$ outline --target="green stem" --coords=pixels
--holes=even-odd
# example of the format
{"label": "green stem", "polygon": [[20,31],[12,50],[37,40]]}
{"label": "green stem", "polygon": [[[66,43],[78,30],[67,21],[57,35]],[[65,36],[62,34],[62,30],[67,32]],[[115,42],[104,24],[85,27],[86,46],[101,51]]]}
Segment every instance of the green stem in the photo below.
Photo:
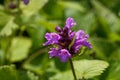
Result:
{"label": "green stem", "polygon": [[43,49],[38,50],[32,54],[27,58],[28,59],[24,61],[22,65],[23,65],[29,62],[39,55],[41,54],[46,53],[47,49],[46,51],[47,48],[43,48]]}
{"label": "green stem", "polygon": [[75,75],[75,71],[72,60],[70,57],[69,62],[70,60],[70,64],[72,71],[74,78],[74,80],[77,80],[76,73]]}

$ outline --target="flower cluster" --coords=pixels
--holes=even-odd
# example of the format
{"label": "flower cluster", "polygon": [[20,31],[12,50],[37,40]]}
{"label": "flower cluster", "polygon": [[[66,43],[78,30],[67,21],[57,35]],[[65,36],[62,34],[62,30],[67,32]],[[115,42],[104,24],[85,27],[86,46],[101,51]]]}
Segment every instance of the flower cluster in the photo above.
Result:
{"label": "flower cluster", "polygon": [[[49,45],[53,44],[51,45],[55,45],[58,47],[54,48],[50,48],[50,51],[48,52],[50,56],[50,58],[54,57],[58,57],[61,61],[62,62],[67,62],[69,58],[71,58],[74,54],[78,53],[79,49],[83,46],[85,46],[89,48],[92,48],[91,44],[86,40],[90,37],[89,36],[88,34],[85,34],[83,30],[80,30],[76,32],[72,31],[71,28],[76,25],[76,23],[73,18],[70,18],[70,17],[66,19],[66,23],[64,27],[62,28],[61,28],[57,26],[56,29],[57,33],[47,33],[46,32],[45,37],[47,40],[48,41],[43,44],[45,46]],[[73,41],[74,39],[74,43]],[[72,46],[71,44],[72,42]]]}

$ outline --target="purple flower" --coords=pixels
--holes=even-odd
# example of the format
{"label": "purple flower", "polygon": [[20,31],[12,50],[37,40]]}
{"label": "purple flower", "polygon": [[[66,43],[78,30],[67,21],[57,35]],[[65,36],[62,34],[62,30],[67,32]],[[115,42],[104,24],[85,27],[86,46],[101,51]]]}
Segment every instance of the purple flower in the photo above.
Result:
{"label": "purple flower", "polygon": [[68,61],[69,58],[71,58],[71,55],[68,50],[64,49],[61,49],[59,54],[58,57],[60,58],[61,62],[65,62]]}
{"label": "purple flower", "polygon": [[29,2],[29,0],[22,0],[26,6]]}
{"label": "purple flower", "polygon": [[44,45],[44,46],[52,44],[56,44],[60,41],[57,41],[60,39],[60,35],[59,35],[56,33],[46,33],[45,37],[48,41],[42,45]]}
{"label": "purple flower", "polygon": [[89,38],[89,35],[84,33],[84,31],[82,30],[78,30],[80,31],[76,32],[76,38],[75,42],[77,45],[81,45],[85,46],[89,48],[92,48],[91,44],[86,40]]}
{"label": "purple flower", "polygon": [[73,18],[69,18],[71,17],[67,18],[66,23],[66,25],[64,25],[68,28],[72,28],[71,27],[76,25],[76,23]]}
{"label": "purple flower", "polygon": [[78,30],[80,31],[76,32],[76,38],[74,43],[72,47],[70,48],[73,48],[72,51],[73,49],[76,54],[82,46],[85,46],[89,48],[92,48],[92,46],[87,40],[89,37],[89,35],[84,33],[84,31],[82,30]]}
{"label": "purple flower", "polygon": [[50,48],[51,51],[48,52],[50,56],[50,58],[55,57],[53,56],[58,56],[60,52],[60,50],[58,50],[55,48]]}
{"label": "purple flower", "polygon": [[[70,58],[77,53],[78,53],[79,49],[83,46],[85,46],[89,48],[92,48],[92,45],[86,40],[90,37],[89,36],[88,34],[84,34],[86,33],[82,30],[80,30],[76,32],[72,31],[71,28],[72,27],[76,25],[76,23],[73,18],[70,18],[70,17],[66,19],[66,23],[64,27],[62,28],[61,28],[58,26],[55,28],[57,32],[58,33],[46,33],[45,35],[45,39],[46,37],[47,41],[48,42],[44,43],[44,46],[50,45],[50,44],[54,45],[54,44],[58,47],[56,48],[50,48],[50,51],[48,52],[50,56],[50,58],[55,57],[59,58],[61,61],[62,62],[67,62],[69,58]],[[74,40],[73,44],[72,42],[73,40]],[[72,45],[70,44],[72,43]]]}
{"label": "purple flower", "polygon": [[58,57],[61,61],[62,62],[67,62],[70,57],[71,59],[71,55],[68,50],[64,49],[59,49],[59,50],[55,48],[50,48],[51,51],[48,52],[50,56],[50,58],[54,57],[54,56]]}

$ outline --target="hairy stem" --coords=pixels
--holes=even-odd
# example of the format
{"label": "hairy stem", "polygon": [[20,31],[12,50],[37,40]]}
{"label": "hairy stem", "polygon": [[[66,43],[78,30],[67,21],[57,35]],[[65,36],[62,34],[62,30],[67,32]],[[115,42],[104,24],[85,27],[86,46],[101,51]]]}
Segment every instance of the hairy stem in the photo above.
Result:
{"label": "hairy stem", "polygon": [[74,78],[74,80],[77,80],[76,73],[75,75],[75,71],[72,60],[70,57],[69,62],[70,60],[70,64],[72,71]]}

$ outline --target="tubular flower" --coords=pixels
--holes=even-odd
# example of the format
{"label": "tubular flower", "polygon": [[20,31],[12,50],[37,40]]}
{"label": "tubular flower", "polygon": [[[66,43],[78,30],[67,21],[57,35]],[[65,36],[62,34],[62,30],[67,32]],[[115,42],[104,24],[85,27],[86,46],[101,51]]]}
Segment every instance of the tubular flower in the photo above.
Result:
{"label": "tubular flower", "polygon": [[[73,58],[71,57],[76,54],[77,52],[78,54],[79,49],[83,46],[85,46],[89,48],[92,48],[92,45],[86,40],[90,37],[89,36],[88,34],[85,34],[83,30],[80,30],[76,32],[72,31],[71,28],[76,25],[76,23],[73,18],[70,17],[66,19],[66,23],[64,27],[62,28],[61,28],[58,26],[54,29],[58,32],[56,33],[47,33],[46,32],[45,37],[47,40],[48,41],[43,44],[44,46],[51,45],[55,45],[53,44],[57,45],[57,48],[50,48],[50,51],[48,52],[50,56],[50,58],[55,57],[59,58],[61,61],[62,62],[67,62],[69,58]],[[73,43],[71,46],[72,41]],[[73,41],[74,39],[74,43]]]}

